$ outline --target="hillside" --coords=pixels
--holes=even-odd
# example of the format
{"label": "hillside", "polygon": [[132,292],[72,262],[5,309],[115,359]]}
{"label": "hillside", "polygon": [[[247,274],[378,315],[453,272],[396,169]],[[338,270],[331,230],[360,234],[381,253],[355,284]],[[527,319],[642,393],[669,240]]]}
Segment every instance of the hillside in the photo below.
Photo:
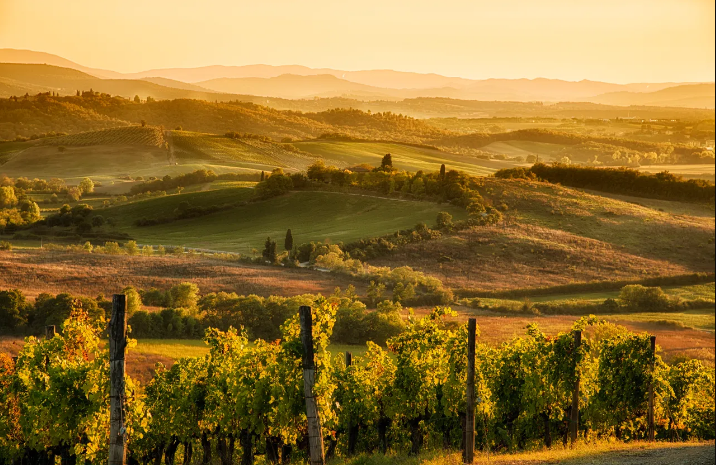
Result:
{"label": "hillside", "polygon": [[465,230],[433,242],[420,242],[403,247],[397,253],[371,261],[375,265],[403,266],[408,264],[441,279],[453,288],[498,289],[553,286],[567,283],[621,279],[639,279],[650,276],[713,271],[714,255],[712,242],[714,235],[713,208],[702,216],[682,209],[679,202],[652,201],[622,197],[618,199],[545,183],[487,178],[482,192],[484,197],[504,210],[505,224],[496,227]]}
{"label": "hillside", "polygon": [[[189,98],[201,100],[230,100],[238,96],[218,96],[213,92],[206,90],[197,91],[188,89],[186,85],[179,84],[181,88],[169,87],[145,80],[121,79],[101,79],[73,69],[47,65],[25,64],[14,64],[0,63],[0,76],[4,85],[0,87],[0,97],[6,97],[24,95],[30,87],[42,92],[55,92],[61,95],[75,95],[78,90],[82,91],[87,90],[119,96],[129,99],[137,95],[144,99],[148,96],[158,99],[172,99]],[[167,85],[172,82],[162,81]]]}
{"label": "hillside", "polygon": [[439,212],[447,210],[457,218],[465,217],[464,210],[449,206],[442,206],[429,202],[409,201],[333,192],[293,192],[287,195],[238,207],[197,218],[179,220],[154,226],[135,227],[134,222],[142,218],[154,218],[172,213],[181,201],[188,201],[190,206],[217,205],[245,200],[251,196],[252,189],[234,187],[204,192],[182,194],[144,200],[124,206],[111,207],[96,212],[108,218],[114,218],[118,231],[127,233],[142,244],[186,246],[212,250],[229,251],[250,254],[253,248],[261,250],[268,235],[282,244],[287,229],[291,229],[297,244],[312,241],[348,242],[362,238],[386,234],[415,226],[419,222],[433,224]]}
{"label": "hillside", "polygon": [[[337,108],[352,108],[375,112],[394,112],[421,118],[436,117],[465,117],[546,116],[564,118],[609,118],[633,116],[640,118],[687,118],[702,119],[713,118],[713,110],[659,107],[602,105],[593,103],[561,103],[545,105],[541,102],[498,101],[498,94],[472,95],[458,95],[449,89],[439,97],[424,97],[421,89],[387,89],[354,82],[327,74],[307,76],[278,76],[274,78],[243,78],[236,82],[255,83],[245,88],[225,86],[232,91],[249,91],[269,95],[285,92],[294,97],[302,94],[313,98],[299,99],[217,92],[197,85],[152,74],[136,79],[100,79],[92,75],[75,69],[39,64],[9,64],[0,62],[0,97],[34,95],[40,92],[52,92],[62,95],[74,95],[78,91],[92,90],[131,99],[137,94],[143,99],[150,97],[157,99],[194,99],[223,102],[238,101],[255,103],[277,109],[307,112],[319,112]],[[348,97],[319,98],[314,95],[344,95]],[[221,78],[216,84],[229,83],[233,80]],[[502,95],[499,100],[512,99],[507,95]],[[280,84],[288,80],[292,82],[290,86]],[[467,98],[484,100],[463,100]]]}
{"label": "hillside", "polygon": [[396,97],[399,92],[393,92],[377,87],[354,83],[331,75],[302,76],[298,75],[285,74],[280,76],[271,78],[221,78],[198,82],[198,85],[215,91],[227,93],[256,95],[290,99],[302,99],[318,97],[327,98],[346,95],[377,99]]}
{"label": "hillside", "polygon": [[355,110],[332,110],[315,113],[303,113],[288,111],[281,111],[250,103],[240,102],[227,103],[186,99],[158,101],[140,104],[121,98],[96,95],[53,97],[45,95],[37,97],[13,99],[0,99],[0,139],[7,139],[52,131],[75,132],[146,122],[151,125],[169,128],[181,127],[192,131],[221,134],[232,131],[265,135],[279,140],[284,137],[303,138],[316,137],[325,133],[343,132],[354,136],[373,139],[390,139],[407,142],[416,142],[441,136],[446,132],[417,120],[393,114],[370,114]]}
{"label": "hillside", "polygon": [[0,49],[0,63],[38,64],[43,64],[72,69],[100,78],[120,78],[123,74],[113,71],[86,67],[56,55],[48,53],[28,50],[22,50],[6,48]]}
{"label": "hillside", "polygon": [[652,92],[625,92],[627,91],[606,93],[590,99],[591,102],[613,105],[643,105],[673,107],[706,108],[714,108],[716,95],[716,87],[714,83],[707,83],[703,84],[680,85]]}

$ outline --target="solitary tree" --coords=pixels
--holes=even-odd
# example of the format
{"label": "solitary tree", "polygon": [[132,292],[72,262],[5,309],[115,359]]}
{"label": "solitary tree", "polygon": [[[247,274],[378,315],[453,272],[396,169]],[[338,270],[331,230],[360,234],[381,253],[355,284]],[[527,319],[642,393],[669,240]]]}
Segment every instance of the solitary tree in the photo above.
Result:
{"label": "solitary tree", "polygon": [[145,122],[147,121],[142,119],[141,122],[141,126],[144,127],[145,127],[147,123]]}
{"label": "solitary tree", "polygon": [[265,179],[265,172],[263,171],[261,171],[261,175],[260,180],[262,183]]}
{"label": "solitary tree", "polygon": [[285,250],[290,251],[293,249],[293,243],[294,243],[291,229],[288,229],[286,233],[284,248]]}
{"label": "solitary tree", "polygon": [[392,159],[392,155],[389,153],[382,158],[381,165],[381,170],[384,171],[391,171],[393,167]]}
{"label": "solitary tree", "polygon": [[134,100],[135,103],[141,103],[141,100],[139,96],[137,95],[135,95]]}
{"label": "solitary tree", "polygon": [[10,208],[16,205],[18,201],[13,187],[8,186],[0,187],[0,208]]}
{"label": "solitary tree", "polygon": [[440,180],[444,180],[445,178],[446,172],[446,168],[445,164],[441,164],[440,171]]}
{"label": "solitary tree", "polygon": [[81,181],[78,186],[83,195],[84,194],[93,193],[94,191],[94,184],[93,182],[90,178],[86,177],[81,180]]}
{"label": "solitary tree", "polygon": [[437,225],[439,229],[449,229],[453,227],[452,215],[447,212],[440,212],[437,216]]}

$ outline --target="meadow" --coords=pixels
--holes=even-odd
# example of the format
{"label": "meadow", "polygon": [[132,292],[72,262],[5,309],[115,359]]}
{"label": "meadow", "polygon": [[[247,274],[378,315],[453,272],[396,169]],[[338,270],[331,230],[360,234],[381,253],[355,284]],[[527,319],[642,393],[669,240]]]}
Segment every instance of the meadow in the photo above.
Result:
{"label": "meadow", "polygon": [[389,152],[392,156],[394,165],[409,172],[424,171],[439,171],[441,163],[453,169],[464,171],[473,175],[483,176],[488,175],[502,168],[516,165],[509,162],[494,160],[486,160],[433,149],[393,143],[319,140],[294,142],[293,145],[303,151],[325,160],[327,164],[333,164],[338,167],[348,167],[366,163],[373,166],[379,165],[383,156]]}
{"label": "meadow", "polygon": [[[457,220],[466,217],[465,211],[452,206],[426,202],[384,198],[367,195],[332,192],[293,192],[280,197],[248,204],[205,216],[152,226],[136,227],[130,220],[145,216],[166,214],[187,195],[191,198],[215,202],[245,198],[251,193],[247,188],[219,189],[212,194],[199,193],[145,200],[122,207],[115,207],[100,211],[110,217],[116,213],[122,220],[117,229],[130,235],[140,244],[184,246],[203,249],[236,252],[251,254],[253,249],[262,250],[267,236],[282,244],[287,229],[291,229],[297,244],[311,241],[350,242],[361,238],[385,235],[401,229],[411,228],[421,221],[432,226],[439,212],[448,210]],[[204,201],[194,200],[199,204]]]}

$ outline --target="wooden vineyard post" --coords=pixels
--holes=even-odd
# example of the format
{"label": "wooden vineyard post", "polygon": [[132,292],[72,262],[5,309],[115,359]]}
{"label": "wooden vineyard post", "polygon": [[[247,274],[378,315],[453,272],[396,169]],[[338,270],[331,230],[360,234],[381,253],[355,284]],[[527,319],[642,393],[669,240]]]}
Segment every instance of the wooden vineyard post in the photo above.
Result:
{"label": "wooden vineyard post", "polygon": [[[648,438],[651,443],[655,440],[654,413],[654,389],[653,382],[650,382],[648,389]],[[656,340],[656,336],[650,336],[650,344],[652,356],[653,358],[655,356]],[[652,363],[652,373],[655,366]]]}
{"label": "wooden vineyard post", "polygon": [[468,464],[472,464],[474,459],[475,431],[475,349],[476,327],[476,319],[471,317],[468,321],[468,356],[467,371],[466,394],[466,410],[464,463]]}
{"label": "wooden vineyard post", "polygon": [[56,332],[56,327],[53,325],[49,325],[45,327],[45,335],[47,340],[52,339],[54,336]]}
{"label": "wooden vineyard post", "polygon": [[124,422],[124,399],[125,377],[125,350],[127,342],[126,298],[125,294],[114,294],[112,302],[112,314],[109,324],[109,349],[110,371],[110,431],[108,465],[124,465],[126,461],[126,432]]}
{"label": "wooden vineyard post", "polygon": [[[571,444],[574,445],[577,441],[579,422],[579,400],[580,378],[577,372],[577,368],[575,365],[575,384],[572,397],[572,405],[570,415],[570,436]],[[574,332],[574,347],[575,353],[580,349],[582,332],[578,330]]]}
{"label": "wooden vineyard post", "polygon": [[301,336],[303,348],[303,365],[304,387],[304,394],[306,405],[308,428],[309,450],[309,461],[311,465],[324,465],[325,461],[322,431],[320,422],[316,400],[314,396],[313,389],[315,382],[315,364],[313,348],[312,326],[311,307],[302,305],[299,309]]}
{"label": "wooden vineyard post", "polygon": [[347,351],[346,350],[345,357],[345,361],[346,367],[350,367],[352,364],[352,353]]}

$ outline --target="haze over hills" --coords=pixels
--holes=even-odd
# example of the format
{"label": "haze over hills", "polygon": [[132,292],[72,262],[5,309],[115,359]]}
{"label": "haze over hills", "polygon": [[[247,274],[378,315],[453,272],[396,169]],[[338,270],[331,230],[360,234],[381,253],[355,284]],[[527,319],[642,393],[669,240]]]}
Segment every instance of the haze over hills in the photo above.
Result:
{"label": "haze over hills", "polygon": [[654,92],[643,92],[639,93],[629,92],[623,92],[607,93],[596,97],[592,100],[597,103],[602,103],[612,105],[635,105],[666,106],[697,107],[702,104],[706,107],[713,108],[716,95],[715,87],[712,82],[711,84],[693,84],[681,85],[667,88]]}
{"label": "haze over hills", "polygon": [[24,50],[0,49],[0,63],[46,63],[64,70],[37,67],[29,68],[19,64],[0,66],[0,95],[5,96],[50,91],[66,94],[90,88],[99,91],[131,98],[135,95],[148,96],[158,99],[191,98],[226,101],[249,95],[274,98],[301,99],[347,97],[359,100],[398,100],[414,98],[447,98],[465,100],[530,102],[589,102],[623,106],[634,105],[677,106],[692,108],[714,108],[714,84],[654,83],[617,84],[585,80],[576,82],[556,79],[496,79],[474,80],[456,77],[387,70],[346,71],[330,69],[315,69],[297,65],[281,66],[262,65],[156,69],[137,73],[125,74],[85,67],[55,55]]}

